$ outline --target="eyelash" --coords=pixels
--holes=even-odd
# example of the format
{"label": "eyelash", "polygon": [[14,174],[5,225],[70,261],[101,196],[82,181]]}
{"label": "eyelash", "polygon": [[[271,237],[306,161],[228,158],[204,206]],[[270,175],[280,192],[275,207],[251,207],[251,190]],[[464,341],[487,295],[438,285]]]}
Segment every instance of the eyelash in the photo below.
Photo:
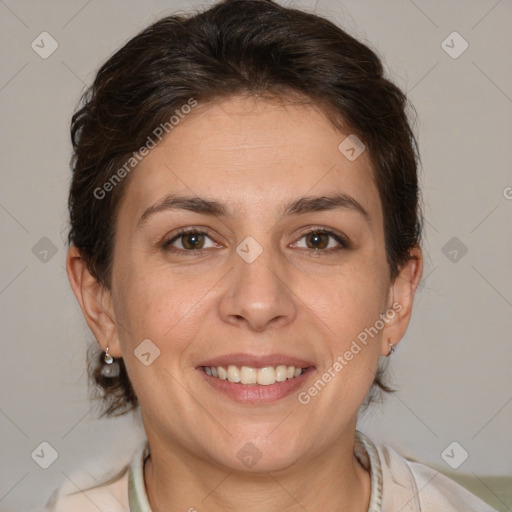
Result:
{"label": "eyelash", "polygon": [[[317,227],[313,227],[304,232],[298,240],[300,240],[309,234],[313,233],[324,234],[329,236],[339,243],[341,247],[326,249],[311,249],[307,248],[302,250],[308,251],[314,253],[322,252],[327,254],[350,248],[352,247],[348,239],[343,235],[326,228]],[[188,234],[192,234],[206,235],[211,239],[208,232],[200,230],[196,228],[181,228],[174,237],[162,243],[162,248],[164,251],[178,254],[190,254],[202,256],[206,254],[209,249],[199,249],[185,250],[172,248],[172,243],[174,242],[184,235]]]}
{"label": "eyelash", "polygon": [[309,249],[307,248],[302,250],[313,252],[312,253],[316,254],[317,252],[330,253],[336,252],[345,249],[349,249],[351,246],[349,240],[343,235],[332,230],[326,228],[318,227],[313,227],[303,232],[298,240],[300,240],[309,234],[313,233],[320,234],[324,234],[329,236],[339,243],[341,247],[326,249]]}

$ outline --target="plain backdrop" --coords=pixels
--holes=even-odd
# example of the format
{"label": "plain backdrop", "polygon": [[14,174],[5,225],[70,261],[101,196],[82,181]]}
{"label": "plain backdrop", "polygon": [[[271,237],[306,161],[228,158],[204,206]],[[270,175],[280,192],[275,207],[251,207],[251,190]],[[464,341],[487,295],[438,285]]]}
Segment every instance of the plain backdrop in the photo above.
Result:
{"label": "plain backdrop", "polygon": [[[324,15],[367,43],[382,57],[390,76],[406,91],[417,110],[425,216],[425,271],[410,327],[389,363],[390,379],[400,392],[369,410],[358,427],[377,442],[387,442],[403,454],[437,466],[446,465],[440,454],[455,440],[469,455],[459,470],[480,475],[512,475],[512,338],[512,163],[512,38],[512,2],[491,0],[391,0],[320,0],[316,2],[286,2]],[[69,119],[85,86],[90,84],[99,65],[138,31],[161,16],[207,5],[211,2],[165,0],[79,0],[57,1],[1,0],[0,5],[1,70],[0,75],[1,176],[0,187],[1,264],[0,269],[1,352],[0,421],[0,508],[41,506],[59,483],[79,475],[95,461],[129,458],[144,435],[137,414],[114,420],[97,420],[94,405],[89,402],[85,366],[86,348],[93,341],[69,286],[64,268],[70,150]],[[57,50],[44,60],[31,45],[45,31],[59,44]],[[45,470],[34,459],[43,442],[49,443],[59,457]]]}

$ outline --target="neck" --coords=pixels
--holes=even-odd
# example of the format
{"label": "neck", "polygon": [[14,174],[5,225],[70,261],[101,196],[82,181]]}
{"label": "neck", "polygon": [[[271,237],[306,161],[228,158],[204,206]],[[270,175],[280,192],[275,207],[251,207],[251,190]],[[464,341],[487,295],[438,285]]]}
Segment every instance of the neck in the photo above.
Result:
{"label": "neck", "polygon": [[[277,511],[282,512],[303,512],[307,510],[323,510],[327,512],[344,510],[367,512],[370,498],[370,475],[359,463],[353,453],[354,431],[351,436],[339,440],[339,444],[307,461],[297,462],[291,467],[279,471],[255,473],[235,471],[198,458],[194,455],[175,446],[168,452],[158,450],[147,458],[144,468],[144,480],[152,512],[175,510],[204,512],[223,510],[228,511],[243,510],[249,512]],[[152,443],[149,435],[150,447],[164,445]]]}

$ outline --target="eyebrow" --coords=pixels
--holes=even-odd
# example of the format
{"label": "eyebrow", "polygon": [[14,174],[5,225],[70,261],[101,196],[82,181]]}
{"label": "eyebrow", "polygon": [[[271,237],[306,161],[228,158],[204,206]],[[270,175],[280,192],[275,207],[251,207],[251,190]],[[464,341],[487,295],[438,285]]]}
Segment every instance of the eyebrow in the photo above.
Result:
{"label": "eyebrow", "polygon": [[300,198],[289,203],[284,209],[283,216],[304,214],[319,211],[326,211],[336,209],[343,209],[357,213],[369,224],[371,224],[371,217],[367,211],[355,198],[343,193],[337,193],[332,195],[314,196],[308,196]]}
{"label": "eyebrow", "polygon": [[141,227],[147,220],[151,216],[160,212],[172,210],[186,210],[202,214],[221,217],[222,216],[228,217],[231,216],[226,206],[217,201],[195,196],[179,196],[170,194],[164,197],[156,203],[145,210],[139,219],[136,227]]}
{"label": "eyebrow", "polygon": [[[312,196],[305,196],[291,201],[284,206],[281,213],[281,217],[290,216],[337,209],[342,209],[354,212],[360,215],[368,224],[372,223],[370,215],[365,209],[355,198],[343,193],[337,193],[332,195]],[[186,210],[201,214],[220,217],[233,217],[235,216],[224,203],[218,201],[196,196],[180,196],[171,194],[164,197],[153,205],[149,206],[143,213],[139,219],[137,226],[139,228],[143,226],[149,217],[160,212],[176,210]]]}

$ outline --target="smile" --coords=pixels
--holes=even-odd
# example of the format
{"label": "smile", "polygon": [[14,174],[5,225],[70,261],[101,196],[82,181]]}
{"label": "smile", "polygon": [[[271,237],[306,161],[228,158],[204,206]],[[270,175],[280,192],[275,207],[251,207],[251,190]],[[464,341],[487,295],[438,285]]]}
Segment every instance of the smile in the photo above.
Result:
{"label": "smile", "polygon": [[253,385],[268,386],[280,382],[300,377],[306,369],[300,367],[281,365],[275,366],[267,366],[260,368],[245,366],[228,365],[226,366],[202,366],[201,368],[208,376],[243,385]]}

